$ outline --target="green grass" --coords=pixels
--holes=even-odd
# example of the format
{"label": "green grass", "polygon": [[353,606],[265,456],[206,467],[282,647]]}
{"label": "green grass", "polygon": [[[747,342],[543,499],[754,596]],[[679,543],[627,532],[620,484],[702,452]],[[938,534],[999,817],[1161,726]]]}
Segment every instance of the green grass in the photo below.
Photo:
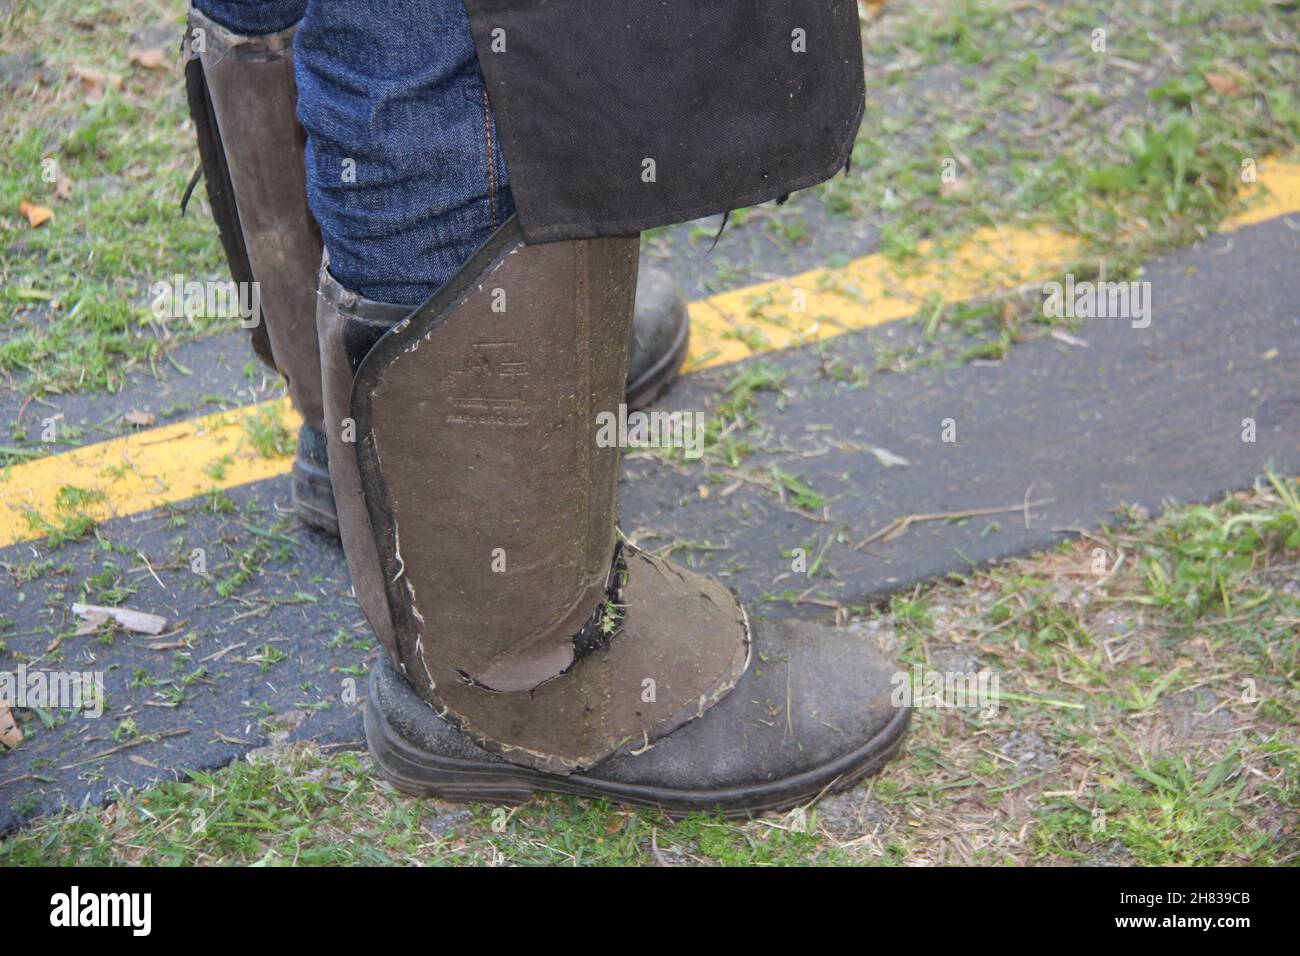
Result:
{"label": "green grass", "polygon": [[[178,68],[147,70],[126,63],[131,31],[147,25],[173,21],[178,46],[183,6],[178,3],[76,3],[66,0],[36,3],[19,1],[1,26],[0,54],[34,49],[53,83],[7,91],[3,98],[4,143],[0,150],[0,308],[7,319],[5,336],[0,337],[0,369],[19,376],[25,393],[39,395],[89,388],[117,391],[130,370],[157,366],[178,342],[230,326],[230,320],[211,318],[156,319],[149,308],[151,286],[177,273],[199,278],[224,276],[225,267],[216,232],[202,200],[182,219],[178,203],[197,161]],[[99,102],[87,102],[75,72],[79,67],[120,76],[120,88],[109,81]],[[53,217],[35,230],[17,212],[23,200],[52,208]],[[61,199],[46,178],[48,168],[72,182],[69,198]]]}
{"label": "green grass", "polygon": [[[1259,0],[1194,0],[1174,6],[1150,0],[1104,9],[1082,2],[1030,5],[981,0],[933,4],[894,1],[867,33],[868,109],[854,154],[853,172],[819,187],[823,201],[850,214],[872,215],[881,204],[889,214],[885,248],[905,257],[919,236],[950,242],[976,226],[1042,220],[1084,240],[1090,248],[1084,259],[1130,259],[1198,237],[1222,218],[1241,183],[1242,161],[1292,151],[1300,138],[1300,59],[1294,15],[1285,5]],[[1229,75],[1240,89],[1231,96],[1215,91],[1205,74]],[[958,189],[944,189],[943,161],[955,157]],[[1095,53],[1089,40],[1097,27],[1107,30],[1106,52]],[[907,97],[918,86],[933,95]]]}
{"label": "green grass", "polygon": [[[583,806],[571,800],[544,801],[522,808],[456,808],[406,799],[367,774],[368,759],[352,752],[327,757],[309,749],[291,748],[213,774],[195,773],[193,783],[163,785],[106,811],[70,814],[56,840],[36,838],[34,831],[4,843],[0,861],[12,865],[81,861],[88,865],[130,863],[165,865],[238,861],[266,865],[390,865],[429,860],[434,849],[441,864],[507,861],[525,865],[620,865],[705,857],[721,864],[781,864],[843,861],[843,854],[818,848],[809,828],[739,826],[699,816],[673,825],[654,813],[638,813],[601,804]],[[123,857],[116,842],[131,832],[131,846]]]}
{"label": "green grass", "polygon": [[[865,25],[867,104],[849,172],[795,196],[787,205],[757,207],[735,221],[711,258],[715,274],[704,283],[717,289],[878,251],[904,264],[915,260],[922,240],[934,240],[932,257],[943,258],[978,228],[1046,225],[1080,240],[1080,251],[1064,270],[1084,280],[1104,270],[1110,280],[1134,278],[1152,257],[1204,237],[1234,208],[1260,194],[1263,187],[1243,182],[1243,163],[1264,169],[1270,157],[1293,155],[1300,140],[1300,44],[1293,7],[1268,0],[1192,0],[1174,5],[1152,0],[1106,7],[1080,0],[1030,4],[993,0],[890,0],[883,15]],[[998,295],[994,308],[946,303],[922,310],[928,333],[960,332],[960,341],[925,350],[925,355],[883,356],[882,371],[904,371],[952,361],[1003,358],[1009,348],[1064,322],[1044,319],[1032,295]],[[699,257],[713,233],[703,228],[684,252],[672,248],[663,229],[647,239],[648,250]],[[1090,38],[1098,27],[1108,31],[1105,53],[1094,52]],[[1230,79],[1217,90],[1206,75]]]}
{"label": "green grass", "polygon": [[295,439],[284,423],[281,409],[277,404],[261,407],[255,414],[245,417],[243,425],[245,436],[258,454],[266,458],[282,457],[292,453],[295,447]]}
{"label": "green grass", "polygon": [[[881,775],[851,791],[787,813],[740,823],[699,815],[675,822],[658,813],[560,797],[541,797],[521,807],[469,806],[406,797],[376,778],[365,753],[324,753],[309,745],[273,746],[224,769],[122,796],[106,809],[89,808],[39,820],[0,843],[0,863],[299,864],[733,865],[974,863],[1005,864],[1294,865],[1300,858],[1300,641],[1300,590],[1300,484],[1273,476],[1248,491],[1205,506],[1174,506],[1155,519],[1138,518],[1047,552],[853,610],[864,640],[888,641],[902,667],[990,669],[1001,679],[999,710],[918,708],[905,750]],[[274,666],[277,651],[269,644],[259,650],[264,670]],[[203,675],[178,673],[175,695]],[[125,743],[139,733],[124,723],[114,731]]]}
{"label": "green grass", "polygon": [[96,527],[97,521],[82,510],[85,505],[98,503],[104,500],[106,494],[101,490],[90,490],[65,486],[56,495],[54,520],[47,518],[30,508],[25,510],[24,517],[29,527],[46,538],[48,548],[56,548],[68,542],[78,540],[90,534]]}

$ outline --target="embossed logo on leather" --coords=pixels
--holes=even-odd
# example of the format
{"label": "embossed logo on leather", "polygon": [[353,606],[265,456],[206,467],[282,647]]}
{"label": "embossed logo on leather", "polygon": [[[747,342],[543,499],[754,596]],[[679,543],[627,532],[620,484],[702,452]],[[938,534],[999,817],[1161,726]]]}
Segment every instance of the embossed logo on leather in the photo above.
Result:
{"label": "embossed logo on leather", "polygon": [[527,399],[520,394],[521,387],[530,375],[529,362],[520,354],[518,341],[474,342],[462,353],[460,366],[448,372],[445,384],[455,388],[473,386],[474,393],[453,395],[449,401],[452,409],[445,418],[449,424],[509,427],[526,427],[530,422]]}

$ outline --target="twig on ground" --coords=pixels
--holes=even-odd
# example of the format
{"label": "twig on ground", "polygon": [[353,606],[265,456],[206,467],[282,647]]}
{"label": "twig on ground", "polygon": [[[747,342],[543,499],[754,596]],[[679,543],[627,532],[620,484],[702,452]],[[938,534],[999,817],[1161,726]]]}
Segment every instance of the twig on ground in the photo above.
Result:
{"label": "twig on ground", "polygon": [[1055,498],[1047,498],[1030,502],[1027,497],[1021,505],[1003,507],[983,508],[949,512],[912,514],[896,519],[853,546],[855,550],[861,550],[876,540],[891,541],[901,536],[914,524],[925,522],[955,520],[974,517],[1021,512],[1027,513],[1028,509],[1053,502]]}

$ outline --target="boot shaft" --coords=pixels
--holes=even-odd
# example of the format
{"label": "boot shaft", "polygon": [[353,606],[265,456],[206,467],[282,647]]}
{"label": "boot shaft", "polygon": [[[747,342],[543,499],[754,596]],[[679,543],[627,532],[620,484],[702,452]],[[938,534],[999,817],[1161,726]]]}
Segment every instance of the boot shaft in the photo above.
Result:
{"label": "boot shaft", "polygon": [[232,33],[191,8],[185,44],[194,67],[187,67],[190,101],[210,196],[234,279],[257,282],[262,312],[261,327],[254,331],[254,343],[288,380],[291,398],[309,426],[320,429],[323,418],[315,312],[316,281],[322,258],[321,233],[307,205],[304,132],[296,117],[297,94],[292,53],[293,28],[264,36],[247,37]]}
{"label": "boot shaft", "polygon": [[734,596],[715,583],[618,543],[617,496],[620,450],[597,443],[598,418],[623,402],[637,271],[638,239],[631,237],[526,245],[513,218],[429,301],[385,330],[370,304],[323,276],[320,319],[330,463],[347,557],[358,599],[397,668],[428,703],[483,746],[528,765],[564,774],[592,765],[631,741],[650,741],[696,717],[734,686],[748,661],[748,626]]}

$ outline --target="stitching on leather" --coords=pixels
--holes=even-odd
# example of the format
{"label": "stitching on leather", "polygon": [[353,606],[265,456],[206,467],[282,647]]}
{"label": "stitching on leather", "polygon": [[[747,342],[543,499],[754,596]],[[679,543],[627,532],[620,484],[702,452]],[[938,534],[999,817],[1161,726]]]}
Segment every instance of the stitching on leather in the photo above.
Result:
{"label": "stitching on leather", "polygon": [[483,91],[483,100],[486,146],[491,225],[494,230],[497,225],[497,204],[492,131],[492,122],[489,95],[485,85]]}

